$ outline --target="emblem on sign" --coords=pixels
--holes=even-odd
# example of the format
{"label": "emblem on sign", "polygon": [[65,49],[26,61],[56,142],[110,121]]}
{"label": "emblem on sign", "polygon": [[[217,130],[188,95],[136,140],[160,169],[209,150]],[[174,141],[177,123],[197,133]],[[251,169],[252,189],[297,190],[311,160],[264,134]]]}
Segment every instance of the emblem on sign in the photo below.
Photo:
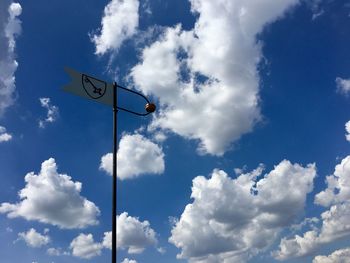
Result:
{"label": "emblem on sign", "polygon": [[104,96],[107,87],[107,83],[103,81],[87,75],[83,74],[82,75],[82,84],[84,89],[88,96],[92,98],[93,99],[98,99]]}

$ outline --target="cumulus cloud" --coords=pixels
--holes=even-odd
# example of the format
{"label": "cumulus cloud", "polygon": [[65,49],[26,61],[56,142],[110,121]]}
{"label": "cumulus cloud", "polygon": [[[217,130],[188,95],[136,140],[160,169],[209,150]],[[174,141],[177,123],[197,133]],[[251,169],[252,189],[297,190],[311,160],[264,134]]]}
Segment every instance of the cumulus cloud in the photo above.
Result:
{"label": "cumulus cloud", "polygon": [[227,1],[191,0],[191,9],[197,18],[194,28],[189,31],[182,30],[180,25],[170,28],[166,28],[158,40],[143,49],[141,56],[141,62],[132,69],[130,74],[136,87],[144,93],[153,95],[159,98],[161,106],[159,113],[152,123],[151,128],[155,129],[159,128],[165,131],[170,131],[189,139],[199,140],[198,152],[216,155],[221,155],[228,150],[233,142],[239,139],[242,135],[251,131],[255,123],[260,119],[259,98],[259,77],[257,66],[262,58],[261,45],[255,38],[266,25],[281,17],[290,7],[299,2],[298,0],[276,1],[272,0],[264,1]]}
{"label": "cumulus cloud", "polygon": [[0,126],[0,143],[2,142],[6,142],[12,139],[12,135],[11,134],[7,132],[6,128],[2,126]]}
{"label": "cumulus cloud", "polygon": [[[125,212],[117,216],[117,249],[127,249],[129,254],[138,254],[143,252],[146,247],[157,244],[156,233],[150,226],[148,221],[141,222],[138,218],[130,216]],[[100,255],[103,248],[111,249],[112,245],[112,232],[105,232],[102,242],[95,242],[92,234],[84,234],[82,233],[72,240],[70,247],[73,256],[89,259]],[[68,252],[63,252],[59,249],[50,248],[52,249],[47,251],[50,255],[57,255],[68,254]],[[126,258],[123,262],[127,262],[132,263],[137,261],[130,260]]]}
{"label": "cumulus cloud", "polygon": [[78,236],[71,242],[70,247],[72,250],[72,255],[78,257],[88,259],[92,258],[101,254],[101,249],[103,248],[102,244],[98,243],[95,243],[94,239],[92,234],[81,234]]}
{"label": "cumulus cloud", "polygon": [[345,202],[345,203],[334,205],[328,210],[321,214],[322,226],[318,229],[305,232],[302,236],[296,235],[292,238],[283,238],[279,246],[280,250],[274,253],[275,257],[280,260],[283,260],[294,257],[298,257],[308,255],[314,252],[319,249],[321,245],[332,242],[341,238],[348,237],[350,234],[350,227],[348,223],[350,219],[350,202]]}
{"label": "cumulus cloud", "polygon": [[174,224],[169,241],[182,250],[177,258],[186,259],[190,262],[245,262],[252,256],[269,247],[277,238],[282,229],[291,225],[300,215],[303,211],[307,194],[313,190],[313,180],[316,174],[315,166],[311,164],[305,167],[298,164],[292,164],[285,159],[270,172],[264,175],[262,179],[258,180],[262,175],[263,169],[262,165],[252,172],[239,175],[236,179],[232,179],[223,170],[214,170],[210,178],[199,176],[193,179],[192,194],[193,202],[187,205],[179,220]]}
{"label": "cumulus cloud", "polygon": [[[142,222],[137,218],[130,216],[125,212],[117,216],[117,249],[127,249],[129,254],[138,254],[143,252],[147,246],[155,246],[157,243],[156,232],[150,227],[150,223],[146,220]],[[112,232],[105,232],[103,241],[102,243],[104,247],[111,249]]]}
{"label": "cumulus cloud", "polygon": [[33,228],[32,228],[26,232],[22,232],[18,234],[18,240],[22,240],[29,246],[34,248],[38,248],[48,244],[50,241],[50,237],[47,235],[43,235],[39,233]]}
{"label": "cumulus cloud", "polygon": [[328,256],[320,256],[322,255],[317,256],[314,258],[312,263],[348,263],[350,260],[350,248],[344,248],[346,249],[342,249],[334,251],[333,253]]}
{"label": "cumulus cloud", "polygon": [[28,220],[33,220],[58,226],[58,227],[70,229],[75,228],[83,228],[90,225],[96,225],[98,222],[97,217],[100,212],[97,206],[93,203],[80,195],[82,184],[79,182],[74,182],[71,177],[65,174],[58,174],[55,159],[51,158],[42,163],[40,173],[37,175],[33,172],[28,173],[25,177],[25,187],[19,191],[20,201],[14,204],[5,202],[0,205],[0,213],[6,213],[9,218],[23,217]]}
{"label": "cumulus cloud", "polygon": [[20,36],[21,30],[21,21],[17,17],[21,14],[22,10],[20,3],[12,3],[7,0],[0,2],[0,69],[1,67],[0,76],[0,117],[5,112],[6,108],[12,105],[14,101],[15,85],[15,77],[14,75],[18,65],[17,61],[15,59],[16,55],[15,53],[16,37]]}
{"label": "cumulus cloud", "polygon": [[340,164],[336,165],[334,174],[326,177],[327,188],[319,193],[315,197],[315,203],[327,207],[331,205],[339,203],[350,200],[350,156],[348,156],[342,160]]}
{"label": "cumulus cloud", "polygon": [[329,207],[330,208],[321,214],[321,226],[312,230],[308,231],[301,235],[296,235],[290,238],[283,238],[280,243],[279,250],[274,253],[274,255],[277,259],[284,260],[289,258],[307,255],[314,252],[324,244],[330,243],[345,237],[350,237],[350,226],[348,223],[350,219],[350,156],[346,156],[336,167],[333,175],[327,176],[326,180],[327,184],[327,188],[319,193],[315,197],[315,203],[325,207]]}
{"label": "cumulus cloud", "polygon": [[346,136],[345,134],[346,140],[350,142],[350,121],[349,121],[345,124]]}
{"label": "cumulus cloud", "polygon": [[44,119],[40,119],[39,122],[39,127],[41,128],[45,128],[46,124],[49,123],[53,123],[57,118],[59,114],[59,111],[57,106],[51,104],[51,102],[50,98],[40,98],[39,100],[42,107],[46,109],[47,111],[46,118]]}
{"label": "cumulus cloud", "polygon": [[[117,172],[118,178],[122,180],[125,179],[134,178],[140,176],[144,174],[163,174],[165,166],[164,161],[164,154],[161,148],[156,144],[139,134],[129,135],[131,134],[125,134],[121,139],[119,143],[119,147],[117,155]],[[100,169],[105,171],[112,176],[112,165],[113,157],[112,153],[108,153],[101,158]]]}
{"label": "cumulus cloud", "polygon": [[347,95],[348,95],[350,91],[350,79],[344,79],[342,78],[338,77],[336,78],[337,92],[339,92],[340,94]]}
{"label": "cumulus cloud", "polygon": [[113,50],[117,51],[125,40],[130,38],[136,33],[139,21],[139,16],[138,12],[139,6],[139,0],[112,0],[105,8],[103,17],[101,23],[101,28],[98,36],[97,34],[91,36],[91,41],[95,44],[96,48],[95,54],[99,55],[103,55],[108,51]]}

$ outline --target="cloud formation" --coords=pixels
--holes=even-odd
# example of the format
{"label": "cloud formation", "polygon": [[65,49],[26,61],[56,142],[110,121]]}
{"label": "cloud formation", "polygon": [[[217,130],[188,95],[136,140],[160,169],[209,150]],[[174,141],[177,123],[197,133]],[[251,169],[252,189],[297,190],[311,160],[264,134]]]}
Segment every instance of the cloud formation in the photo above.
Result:
{"label": "cloud formation", "polygon": [[[127,249],[129,254],[138,254],[144,251],[146,247],[151,246],[155,246],[157,243],[156,232],[150,227],[150,223],[146,220],[142,222],[137,218],[130,216],[125,212],[117,216],[117,249]],[[105,232],[103,241],[102,243],[105,248],[111,249],[112,232]]]}
{"label": "cloud formation", "polygon": [[350,79],[345,79],[338,77],[336,79],[337,90],[340,94],[347,95],[350,93]]}
{"label": "cloud formation", "polygon": [[51,104],[51,102],[50,98],[39,98],[39,99],[41,106],[47,110],[46,118],[44,119],[40,119],[39,122],[39,127],[41,128],[45,128],[46,124],[55,122],[59,114],[59,110],[57,106]]}
{"label": "cloud formation", "polygon": [[29,247],[38,248],[43,247],[41,246],[47,245],[50,241],[50,237],[47,235],[43,235],[39,233],[33,228],[32,228],[26,232],[24,232],[18,233],[18,240],[23,240]]}
{"label": "cloud formation", "polygon": [[78,257],[86,259],[89,259],[93,257],[97,256],[101,254],[102,244],[98,243],[95,243],[92,234],[81,234],[74,239],[73,239],[70,245],[70,249],[72,249],[72,255]]}
{"label": "cloud formation", "polygon": [[[117,155],[117,174],[119,179],[123,180],[137,177],[146,174],[162,174],[165,168],[164,159],[164,154],[161,148],[156,144],[139,134],[124,134],[119,143],[119,147]],[[112,175],[112,166],[113,156],[111,152],[101,157],[100,169],[106,171],[110,175]]]}
{"label": "cloud formation", "polygon": [[347,156],[342,160],[340,164],[336,165],[334,173],[331,175],[326,177],[327,188],[319,193],[315,197],[315,203],[324,207],[328,207],[334,204],[338,204],[346,201],[350,201],[350,156]]}
{"label": "cloud formation", "polygon": [[313,190],[313,180],[316,174],[315,166],[311,163],[304,168],[298,164],[292,164],[285,159],[269,173],[264,175],[262,179],[258,180],[262,174],[264,168],[260,167],[249,173],[239,175],[236,179],[231,179],[223,170],[214,170],[210,178],[199,176],[193,179],[192,194],[193,202],[187,205],[180,218],[173,227],[169,241],[182,250],[177,258],[186,259],[190,262],[246,262],[249,258],[266,249],[276,240],[279,234],[285,227],[289,227],[300,215],[303,211],[307,194]]}
{"label": "cloud formation", "polygon": [[65,174],[58,174],[55,159],[51,158],[42,163],[40,173],[37,175],[33,172],[28,173],[25,177],[26,186],[19,192],[20,201],[14,204],[8,203],[2,203],[0,206],[0,213],[6,213],[9,218],[23,217],[28,220],[35,220],[40,222],[54,225],[63,228],[71,229],[74,228],[83,228],[92,225],[96,225],[98,222],[97,217],[100,213],[98,207],[93,203],[80,195],[82,184],[79,182],[73,182],[71,177]]}
{"label": "cloud formation", "polygon": [[[130,216],[125,212],[117,216],[117,249],[127,249],[129,254],[137,254],[141,253],[149,246],[155,246],[157,243],[156,233],[150,226],[148,221],[141,222],[138,218]],[[84,234],[82,233],[72,240],[70,247],[73,256],[81,258],[89,259],[100,255],[103,248],[111,249],[112,245],[112,231],[109,232],[105,232],[102,242],[95,242],[92,234]],[[50,254],[54,255],[58,255],[62,254],[60,250],[55,249],[51,249]],[[130,260],[125,262],[133,263],[137,261]],[[124,261],[130,259],[124,259]]]}
{"label": "cloud formation", "polygon": [[348,121],[345,125],[346,135],[345,133],[346,140],[350,142],[350,121]]}
{"label": "cloud formation", "polygon": [[18,64],[15,58],[16,56],[15,51],[16,39],[21,33],[21,21],[17,17],[21,15],[22,9],[20,3],[12,3],[6,0],[0,2],[0,69],[0,116],[4,114],[5,110],[14,103],[15,83],[15,77],[14,75],[18,66]]}
{"label": "cloud formation", "polygon": [[321,214],[321,226],[305,232],[301,235],[296,235],[290,238],[283,238],[279,246],[279,251],[274,252],[274,255],[277,259],[284,260],[289,258],[302,256],[310,254],[314,252],[322,246],[322,245],[333,242],[342,238],[350,236],[350,226],[348,223],[350,219],[350,156],[348,156],[342,160],[340,164],[336,165],[334,174],[326,177],[327,188],[319,193],[315,197],[315,203],[328,208],[329,209]]}
{"label": "cloud formation", "polygon": [[136,87],[144,93],[153,95],[159,98],[161,106],[159,113],[152,123],[151,128],[155,129],[159,128],[165,131],[170,131],[189,139],[194,139],[199,141],[198,151],[203,154],[221,155],[231,147],[242,135],[252,131],[255,123],[260,120],[259,97],[259,73],[257,67],[262,57],[261,45],[255,37],[263,30],[265,26],[280,18],[291,7],[300,1],[296,0],[277,1],[271,0],[262,2],[258,1],[229,1],[191,0],[191,10],[197,17],[194,28],[189,31],[182,30],[180,25],[174,27],[166,28],[158,40],[143,49],[141,56],[141,62],[132,69],[130,74]]}
{"label": "cloud formation", "polygon": [[101,25],[100,34],[91,36],[91,40],[95,45],[96,49],[95,54],[102,55],[111,50],[117,51],[125,40],[129,39],[131,37],[136,33],[139,21],[139,16],[138,12],[139,6],[139,0],[111,0],[104,10],[104,14],[102,18]]}
{"label": "cloud formation", "polygon": [[312,263],[345,263],[349,262],[350,256],[350,248],[344,248],[346,249],[342,249],[334,251],[333,253],[327,256],[320,256],[322,255],[317,256],[313,259]]}
{"label": "cloud formation", "polygon": [[2,126],[0,126],[0,143],[2,142],[6,142],[12,139],[12,135],[11,134],[7,132],[6,128]]}

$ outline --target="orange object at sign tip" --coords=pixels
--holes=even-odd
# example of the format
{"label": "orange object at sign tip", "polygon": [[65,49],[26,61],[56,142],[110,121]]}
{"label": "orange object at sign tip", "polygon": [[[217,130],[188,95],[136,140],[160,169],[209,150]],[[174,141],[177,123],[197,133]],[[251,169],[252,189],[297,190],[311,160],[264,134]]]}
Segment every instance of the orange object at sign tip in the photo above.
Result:
{"label": "orange object at sign tip", "polygon": [[145,107],[146,111],[150,113],[154,112],[156,109],[156,105],[153,103],[147,103]]}

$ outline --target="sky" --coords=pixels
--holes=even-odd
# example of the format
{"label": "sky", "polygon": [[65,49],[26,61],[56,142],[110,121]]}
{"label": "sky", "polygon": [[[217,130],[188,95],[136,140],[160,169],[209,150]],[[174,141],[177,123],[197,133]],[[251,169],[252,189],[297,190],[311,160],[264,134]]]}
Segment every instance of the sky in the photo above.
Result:
{"label": "sky", "polygon": [[[111,107],[64,92],[62,87],[72,82],[64,67],[143,93],[158,106],[155,113],[144,118],[118,111],[117,226],[118,263],[187,262],[191,263],[294,262],[329,263],[350,259],[350,51],[350,2],[346,0],[217,0],[170,0],[34,1],[0,0],[0,257],[2,263],[109,262],[111,257],[113,115]],[[118,106],[143,112],[144,101],[137,96],[119,91]]]}

